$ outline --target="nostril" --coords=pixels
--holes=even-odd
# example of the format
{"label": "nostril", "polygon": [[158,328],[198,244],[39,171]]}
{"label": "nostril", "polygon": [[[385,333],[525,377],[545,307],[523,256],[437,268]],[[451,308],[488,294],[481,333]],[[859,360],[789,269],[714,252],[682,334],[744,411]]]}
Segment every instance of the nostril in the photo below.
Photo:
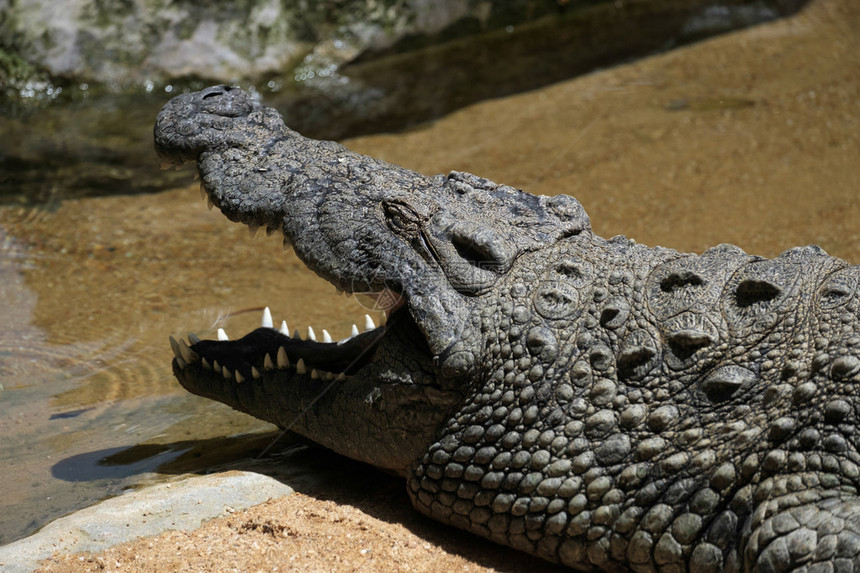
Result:
{"label": "nostril", "polygon": [[205,90],[204,90],[202,98],[204,100],[224,95],[232,90],[233,86],[223,85],[218,86],[213,86]]}

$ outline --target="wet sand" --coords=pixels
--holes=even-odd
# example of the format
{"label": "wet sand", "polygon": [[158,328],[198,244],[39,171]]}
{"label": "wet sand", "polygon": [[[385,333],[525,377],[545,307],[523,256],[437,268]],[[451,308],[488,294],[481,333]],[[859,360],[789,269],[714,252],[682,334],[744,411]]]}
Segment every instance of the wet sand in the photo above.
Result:
{"label": "wet sand", "polygon": [[[791,246],[814,243],[854,263],[860,263],[860,16],[853,0],[816,0],[796,17],[725,36],[670,53],[506,99],[481,103],[406,134],[368,137],[348,142],[349,147],[427,173],[462,169],[539,194],[572,193],[585,205],[595,231],[602,235],[626,234],[642,243],[699,252],[721,242],[733,242],[751,253],[772,256]],[[373,487],[354,487],[346,475],[342,487],[319,488],[214,520],[195,532],[172,532],[89,556],[56,557],[45,564],[43,571],[68,572],[108,570],[162,571],[293,570],[542,570],[544,564],[426,520],[410,509],[401,480],[379,476]],[[146,305],[119,309],[130,323],[142,322],[147,347],[159,345],[193,313],[203,322],[225,298],[237,295],[236,308],[258,307],[286,272],[296,295],[281,292],[275,318],[288,316],[299,325],[359,315],[360,306],[336,297],[330,288],[309,277],[292,255],[283,257],[275,241],[247,240],[243,229],[219,219],[218,213],[191,216],[190,210],[205,210],[184,190],[149,198],[121,198],[64,204],[62,213],[96,217],[100,209],[160,209],[162,218],[155,228],[144,224],[151,214],[121,228],[126,236],[151,233],[150,244],[164,244],[164,260],[142,259],[141,272],[164,273],[170,290]],[[101,285],[95,281],[79,286],[91,295],[123,289],[126,300],[139,295],[130,284]],[[36,311],[48,329],[57,312],[68,313],[59,299],[53,306],[45,292]],[[213,277],[254,272],[255,284],[233,293],[228,281],[213,284]],[[91,265],[111,265],[113,251],[92,251]],[[200,248],[187,246],[186,238],[198,237]],[[79,318],[105,310],[84,308]],[[151,359],[166,361],[166,348]],[[182,247],[169,247],[182,236]],[[164,385],[165,374],[152,377]]]}

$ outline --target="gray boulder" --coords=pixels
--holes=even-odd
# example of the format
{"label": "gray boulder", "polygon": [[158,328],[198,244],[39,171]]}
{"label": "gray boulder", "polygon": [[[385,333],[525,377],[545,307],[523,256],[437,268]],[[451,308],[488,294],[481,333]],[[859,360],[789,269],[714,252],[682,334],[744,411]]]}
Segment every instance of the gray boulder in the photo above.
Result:
{"label": "gray boulder", "polygon": [[141,537],[152,536],[168,530],[195,529],[207,520],[222,515],[229,510],[239,510],[292,493],[292,488],[272,478],[255,473],[231,471],[212,475],[191,477],[147,488],[107,500],[54,521],[33,535],[0,548],[0,569],[6,573],[27,573],[35,569],[39,562],[58,552],[64,554],[101,551],[109,547]]}

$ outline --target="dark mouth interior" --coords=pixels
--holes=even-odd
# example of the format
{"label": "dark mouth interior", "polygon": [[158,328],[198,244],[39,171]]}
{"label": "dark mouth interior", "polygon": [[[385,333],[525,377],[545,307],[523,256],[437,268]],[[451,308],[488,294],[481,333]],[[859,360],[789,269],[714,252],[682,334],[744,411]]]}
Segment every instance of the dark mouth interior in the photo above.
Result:
{"label": "dark mouth interior", "polygon": [[[190,345],[181,339],[177,341],[171,337],[171,344],[178,366],[183,369],[189,364],[198,363],[205,369],[238,382],[258,379],[266,371],[292,369],[298,374],[326,380],[344,380],[372,362],[387,330],[387,326],[379,326],[337,342],[324,342],[287,335],[275,328],[263,326],[236,340],[201,340],[189,335]],[[408,312],[398,308],[387,320],[399,320],[402,314],[408,318]]]}
{"label": "dark mouth interior", "polygon": [[[385,331],[385,327],[381,326],[373,330],[362,333],[340,342],[325,343],[286,336],[274,328],[261,327],[235,341],[224,341],[202,340],[190,347],[193,351],[211,362],[217,360],[219,364],[233,372],[239,372],[247,379],[254,378],[252,366],[259,371],[268,370],[274,365],[282,368],[291,366],[296,368],[301,360],[308,371],[315,369],[326,373],[351,375],[372,360],[375,351]],[[283,361],[285,355],[288,362]]]}
{"label": "dark mouth interior", "polygon": [[[237,382],[259,379],[265,371],[293,369],[297,374],[327,380],[343,380],[372,362],[387,330],[387,326],[371,327],[361,334],[353,330],[353,336],[337,342],[303,339],[297,334],[291,336],[271,326],[271,316],[267,327],[264,317],[263,326],[236,340],[201,340],[193,335],[189,335],[190,344],[181,339],[170,338],[176,364],[182,370],[188,365],[198,363],[205,369]],[[385,309],[389,322],[395,317],[411,320],[405,308],[405,297],[386,288],[376,293],[366,293]],[[213,201],[211,192],[201,184],[201,190],[212,208]],[[259,224],[247,223],[252,237],[259,228]],[[267,234],[284,230],[278,227],[267,226]],[[288,248],[289,240],[284,236],[284,247]]]}

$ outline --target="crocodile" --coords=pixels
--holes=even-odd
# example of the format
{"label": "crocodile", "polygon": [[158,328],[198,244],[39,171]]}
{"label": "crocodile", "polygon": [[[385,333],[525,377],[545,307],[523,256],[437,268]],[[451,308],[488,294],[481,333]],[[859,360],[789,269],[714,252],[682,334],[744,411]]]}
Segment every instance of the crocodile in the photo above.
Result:
{"label": "crocodile", "polygon": [[403,476],[414,508],[435,519],[573,569],[613,571],[848,571],[860,569],[860,463],[858,430],[860,365],[860,269],[813,246],[793,248],[769,260],[723,244],[697,255],[641,245],[623,236],[606,239],[594,234],[582,205],[570,195],[538,196],[464,172],[427,176],[350,151],[339,143],[311,140],[289,129],[278,112],[237,87],[216,86],[170,99],[155,124],[156,150],[162,159],[177,165],[196,161],[204,193],[230,220],[284,234],[284,241],[310,269],[345,293],[373,293],[388,312],[385,324],[340,341],[304,339],[275,328],[266,313],[260,328],[237,340],[172,339],[174,375],[185,389],[291,430],[333,451]]}

